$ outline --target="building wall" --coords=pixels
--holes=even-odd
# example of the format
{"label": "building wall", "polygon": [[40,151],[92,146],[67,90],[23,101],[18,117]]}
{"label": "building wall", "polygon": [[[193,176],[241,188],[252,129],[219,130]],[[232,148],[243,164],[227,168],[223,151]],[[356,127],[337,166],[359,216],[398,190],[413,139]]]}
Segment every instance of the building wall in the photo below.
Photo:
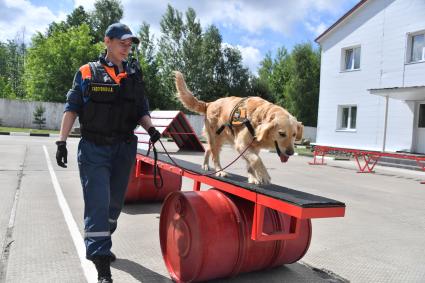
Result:
{"label": "building wall", "polygon": [[[425,85],[425,63],[406,64],[406,53],[408,33],[425,30],[425,0],[370,0],[342,24],[323,38],[320,43],[322,48],[321,77],[317,136],[317,143],[320,144],[378,150],[382,150],[385,116],[385,98],[370,94],[368,89]],[[414,112],[414,103],[390,99],[388,121],[386,150],[411,150],[412,145]],[[337,131],[337,115],[338,105],[348,105],[357,104],[357,126],[355,132]],[[347,47],[361,45],[360,70],[348,72],[341,71],[341,63],[342,49]]]}

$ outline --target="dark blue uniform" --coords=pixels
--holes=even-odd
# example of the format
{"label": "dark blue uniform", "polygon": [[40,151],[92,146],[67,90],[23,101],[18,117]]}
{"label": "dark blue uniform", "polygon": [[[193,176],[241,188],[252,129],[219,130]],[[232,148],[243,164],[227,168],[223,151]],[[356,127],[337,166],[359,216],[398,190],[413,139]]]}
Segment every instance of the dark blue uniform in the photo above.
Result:
{"label": "dark blue uniform", "polygon": [[[87,258],[91,259],[95,256],[107,256],[111,254],[111,235],[115,230],[117,226],[117,221],[123,205],[130,172],[135,160],[137,145],[137,137],[133,135],[127,140],[108,145],[98,145],[82,137],[78,146],[78,163],[85,204],[84,214],[86,254]],[[75,112],[80,115],[90,98],[84,95],[88,86],[88,81],[83,79],[81,71],[78,71],[75,76],[73,84],[67,95],[65,110]],[[149,115],[149,105],[145,96],[137,109],[138,122],[145,115]],[[101,59],[100,62],[110,67],[114,66],[116,75],[118,75],[118,68],[111,63]],[[124,61],[124,68],[127,69],[127,65]]]}

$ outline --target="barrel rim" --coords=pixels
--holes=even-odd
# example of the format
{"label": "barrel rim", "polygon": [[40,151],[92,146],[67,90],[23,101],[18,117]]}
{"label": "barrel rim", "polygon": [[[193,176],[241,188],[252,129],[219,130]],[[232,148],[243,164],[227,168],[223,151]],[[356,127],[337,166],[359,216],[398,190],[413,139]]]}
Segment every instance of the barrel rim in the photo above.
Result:
{"label": "barrel rim", "polygon": [[[164,262],[170,275],[174,281],[179,282],[183,282],[177,275],[171,263],[166,249],[167,247],[166,241],[167,237],[167,234],[163,232],[166,231],[164,226],[167,222],[164,223],[163,219],[167,219],[168,213],[165,212],[170,210],[166,208],[170,206],[166,205],[171,201],[172,198],[181,197],[188,201],[186,195],[192,194],[196,194],[199,192],[187,191],[177,191],[169,194],[167,196],[163,203],[161,210],[159,228],[161,252],[163,257]],[[189,280],[186,281],[190,282],[199,276],[203,263],[204,259],[204,255],[201,255],[200,259],[197,263],[195,271]],[[193,206],[187,206],[186,209],[190,209],[192,214],[196,215],[193,210]],[[196,227],[199,227],[199,221],[198,217],[195,217],[195,220],[197,223]],[[198,241],[202,245],[202,236]]]}

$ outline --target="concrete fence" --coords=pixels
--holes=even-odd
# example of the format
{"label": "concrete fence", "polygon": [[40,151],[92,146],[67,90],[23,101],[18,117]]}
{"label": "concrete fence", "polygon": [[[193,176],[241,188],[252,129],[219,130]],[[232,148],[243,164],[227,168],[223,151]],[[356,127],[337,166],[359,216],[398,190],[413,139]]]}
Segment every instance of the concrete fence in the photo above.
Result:
{"label": "concrete fence", "polygon": [[[63,103],[40,102],[3,99],[2,99],[0,99],[0,118],[2,126],[26,128],[37,128],[37,125],[33,123],[34,119],[34,113],[38,105],[42,105],[45,109],[44,117],[46,118],[46,123],[44,127],[46,129],[59,130],[63,113],[64,105]],[[198,115],[186,115],[192,127],[197,135],[201,137],[204,123],[204,116]],[[312,142],[316,142],[316,128],[310,127],[304,127],[304,138],[308,138]],[[79,127],[78,118],[73,127]]]}
{"label": "concrete fence", "polygon": [[59,130],[63,113],[64,105],[63,103],[40,102],[36,101],[10,100],[8,99],[0,99],[0,117],[2,126],[12,127],[27,128],[36,128],[39,126],[33,123],[34,119],[34,113],[38,105],[44,106],[45,111],[43,116],[46,120],[44,127],[46,129]]}

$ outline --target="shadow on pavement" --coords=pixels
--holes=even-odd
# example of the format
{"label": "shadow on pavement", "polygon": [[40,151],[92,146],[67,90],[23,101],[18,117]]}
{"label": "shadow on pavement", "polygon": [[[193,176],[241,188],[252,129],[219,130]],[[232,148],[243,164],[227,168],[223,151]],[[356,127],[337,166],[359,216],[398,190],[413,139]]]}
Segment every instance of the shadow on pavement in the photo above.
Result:
{"label": "shadow on pavement", "polygon": [[[309,268],[309,267],[299,263],[293,263],[295,264],[286,265],[267,270],[260,271],[241,274],[233,278],[218,279],[207,281],[210,283],[251,283],[265,282],[270,283],[295,282],[307,282],[324,283],[328,282],[337,283],[349,282],[341,278],[335,277],[323,271]],[[173,282],[172,280],[145,267],[133,261],[126,259],[117,259],[111,266],[127,273],[140,282]]]}
{"label": "shadow on pavement", "polygon": [[143,266],[133,261],[126,259],[118,259],[111,264],[112,267],[125,272],[129,274],[134,278],[140,282],[164,282],[168,283],[172,282],[172,280]]}
{"label": "shadow on pavement", "polygon": [[324,272],[320,271],[318,272],[302,264],[298,263],[293,264],[281,266],[267,270],[260,271],[241,274],[236,277],[232,278],[224,279],[219,279],[208,281],[210,283],[255,283],[259,282],[276,283],[289,282],[293,283],[300,282],[308,282],[323,283],[327,282],[338,283],[347,282],[347,281],[336,278]]}
{"label": "shadow on pavement", "polygon": [[123,213],[132,215],[147,214],[159,214],[161,210],[162,203],[158,202],[159,203],[136,203],[132,204],[132,203],[125,204],[122,210]]}
{"label": "shadow on pavement", "polygon": [[[367,173],[365,174],[370,174],[382,176],[391,177],[400,179],[417,181],[421,181],[423,179],[416,177],[411,176],[413,177],[399,175],[395,173],[378,172],[376,170],[371,173]],[[358,168],[353,165],[353,168],[349,168],[338,165],[328,165],[330,164],[326,165],[335,168],[341,169],[349,171],[355,171],[356,173],[358,172]],[[415,171],[412,170],[412,172],[415,172]],[[417,171],[417,172],[421,172],[422,171]]]}

